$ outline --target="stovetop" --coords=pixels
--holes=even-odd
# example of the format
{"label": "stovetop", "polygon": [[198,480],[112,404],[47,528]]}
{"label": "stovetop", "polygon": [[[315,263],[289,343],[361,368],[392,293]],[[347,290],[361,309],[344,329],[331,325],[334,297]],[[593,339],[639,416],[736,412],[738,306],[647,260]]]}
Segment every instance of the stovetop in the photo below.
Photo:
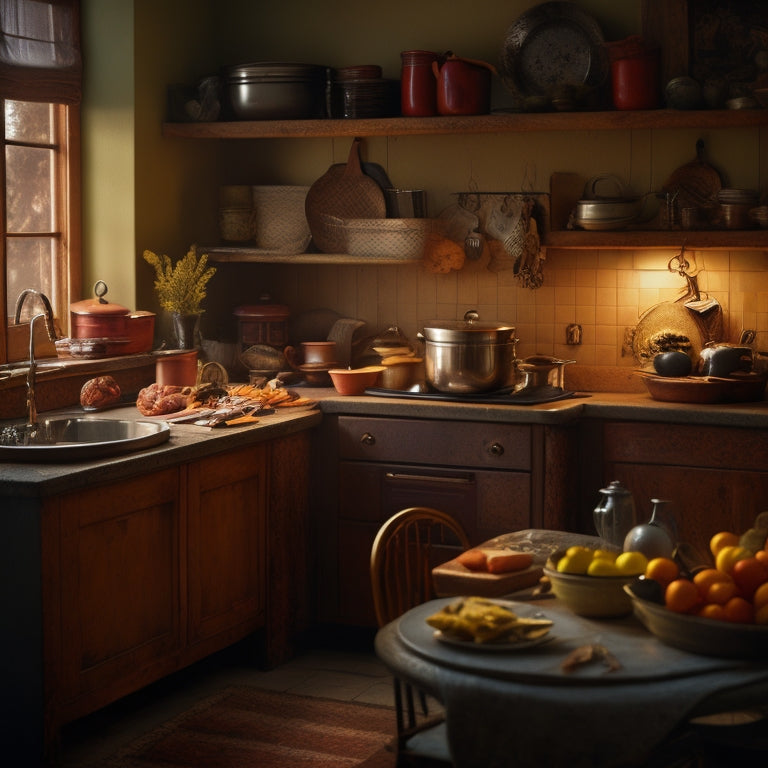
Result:
{"label": "stovetop", "polygon": [[433,390],[422,392],[395,390],[374,387],[366,389],[365,394],[373,396],[405,398],[409,399],[478,404],[531,405],[549,403],[574,397],[577,393],[548,385],[514,392],[512,387],[486,393],[468,394],[449,393]]}

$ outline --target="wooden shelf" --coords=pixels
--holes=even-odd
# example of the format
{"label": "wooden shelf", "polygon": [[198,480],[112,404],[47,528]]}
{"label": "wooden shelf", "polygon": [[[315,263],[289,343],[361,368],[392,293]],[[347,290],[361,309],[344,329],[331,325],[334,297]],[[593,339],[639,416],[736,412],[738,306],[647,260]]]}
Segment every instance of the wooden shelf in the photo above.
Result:
{"label": "wooden shelf", "polygon": [[693,231],[677,229],[673,230],[636,230],[584,231],[571,230],[563,231],[551,231],[546,234],[544,243],[547,248],[586,249],[604,248],[609,249],[632,250],[647,248],[671,248],[678,249],[684,246],[690,249],[755,250],[768,249],[768,230],[745,230]]}
{"label": "wooden shelf", "polygon": [[511,132],[696,128],[700,129],[735,128],[768,125],[768,110],[717,110],[685,111],[661,109],[663,110],[542,113],[511,113],[470,116],[416,118],[396,117],[391,118],[213,122],[203,123],[163,123],[163,136],[169,138],[210,139],[318,138],[384,136],[500,133]]}
{"label": "wooden shelf", "polygon": [[309,264],[326,265],[368,265],[372,264],[399,265],[411,263],[420,259],[402,258],[371,257],[355,256],[344,254],[310,253],[290,254],[273,252],[247,247],[215,246],[199,246],[201,252],[207,253],[210,260],[214,262],[227,263]]}

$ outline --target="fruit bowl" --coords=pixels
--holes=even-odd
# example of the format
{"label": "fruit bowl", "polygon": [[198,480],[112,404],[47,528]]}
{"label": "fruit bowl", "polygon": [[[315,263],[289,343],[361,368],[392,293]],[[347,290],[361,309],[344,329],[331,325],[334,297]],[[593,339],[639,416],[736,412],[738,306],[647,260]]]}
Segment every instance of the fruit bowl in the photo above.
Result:
{"label": "fruit bowl", "polygon": [[555,553],[548,560],[543,570],[545,576],[549,579],[553,594],[575,614],[590,618],[615,618],[629,615],[632,611],[632,601],[624,590],[624,586],[633,582],[638,577],[634,575],[620,576],[597,576],[557,572],[556,566],[559,553]]}
{"label": "fruit bowl", "polygon": [[768,626],[736,623],[705,618],[693,615],[674,612],[662,605],[639,597],[634,592],[630,583],[624,589],[636,616],[649,632],[666,644],[689,652],[717,657],[765,659],[768,642]]}

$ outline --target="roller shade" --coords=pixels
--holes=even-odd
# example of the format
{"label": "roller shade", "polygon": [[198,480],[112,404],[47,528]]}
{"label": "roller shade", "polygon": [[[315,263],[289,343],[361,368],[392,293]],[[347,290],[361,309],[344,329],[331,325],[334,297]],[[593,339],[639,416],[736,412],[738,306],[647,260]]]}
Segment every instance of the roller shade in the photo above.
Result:
{"label": "roller shade", "polygon": [[79,103],[81,95],[81,61],[79,0],[0,0],[0,97],[32,101],[50,101],[68,104]]}

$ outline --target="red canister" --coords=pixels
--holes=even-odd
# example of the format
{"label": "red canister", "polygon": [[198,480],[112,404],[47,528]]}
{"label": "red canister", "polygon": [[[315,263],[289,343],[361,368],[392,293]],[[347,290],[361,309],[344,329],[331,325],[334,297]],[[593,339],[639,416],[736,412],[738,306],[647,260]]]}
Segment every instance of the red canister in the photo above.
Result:
{"label": "red canister", "polygon": [[614,107],[619,110],[633,110],[654,109],[659,107],[660,99],[659,74],[659,50],[648,46],[636,35],[625,40],[608,44],[611,61],[612,87],[612,95]]}
{"label": "red canister", "polygon": [[432,63],[437,60],[437,54],[433,52],[420,50],[401,51],[402,68],[401,73],[401,111],[404,116],[433,116],[437,114],[437,85],[432,70]]}
{"label": "red canister", "polygon": [[439,115],[468,115],[487,114],[490,110],[491,75],[496,69],[486,62],[459,57],[449,51],[445,55],[441,62],[435,61],[432,65],[433,74],[437,83],[437,107]]}

